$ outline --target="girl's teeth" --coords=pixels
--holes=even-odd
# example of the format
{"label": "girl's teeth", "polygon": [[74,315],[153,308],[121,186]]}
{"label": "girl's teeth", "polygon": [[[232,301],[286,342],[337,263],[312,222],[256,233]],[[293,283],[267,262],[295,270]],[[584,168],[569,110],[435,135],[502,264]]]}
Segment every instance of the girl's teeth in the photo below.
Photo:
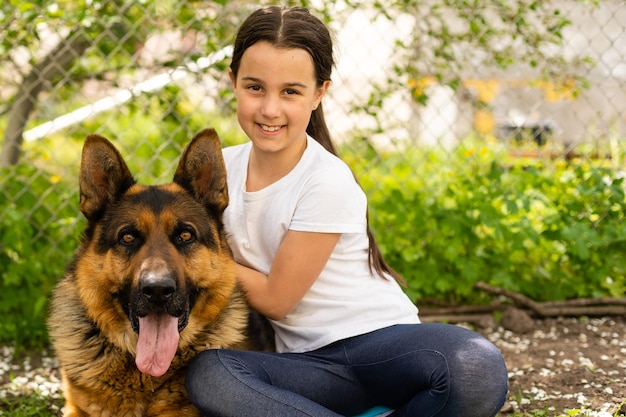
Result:
{"label": "girl's teeth", "polygon": [[261,126],[264,131],[273,132],[274,132],[280,129],[280,126],[276,126],[272,127],[272,126],[261,125]]}

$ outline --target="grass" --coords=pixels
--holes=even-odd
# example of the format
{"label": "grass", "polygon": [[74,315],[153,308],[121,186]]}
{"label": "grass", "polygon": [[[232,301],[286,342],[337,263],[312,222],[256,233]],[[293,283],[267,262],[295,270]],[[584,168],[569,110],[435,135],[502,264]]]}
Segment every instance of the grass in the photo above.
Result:
{"label": "grass", "polygon": [[[511,414],[498,414],[497,417],[580,417],[595,416],[599,414],[591,414],[590,415],[591,411],[578,409],[567,409],[563,411],[559,412],[552,409],[552,407],[545,407],[547,408],[532,410],[525,413],[520,413],[516,412]],[[614,417],[622,417],[625,415],[616,413],[611,416]]]}
{"label": "grass", "polygon": [[11,395],[4,398],[0,398],[0,416],[15,417],[57,417],[61,414],[57,411],[63,407],[63,399],[52,399],[48,397],[44,397],[34,394],[32,395],[15,397]]}
{"label": "grass", "polygon": [[[57,417],[61,414],[55,410],[60,410],[63,405],[63,399],[53,399],[34,394],[27,396],[0,398],[0,416],[21,417]],[[496,417],[585,417],[590,415],[588,411],[576,409],[568,409],[561,411],[555,411],[553,407],[545,406],[545,407],[523,413],[515,412],[514,413],[500,414]],[[624,415],[616,413],[611,417],[624,417]]]}
{"label": "grass", "polygon": [[[555,406],[551,406],[544,401],[527,401],[523,408],[528,410],[524,412],[516,411],[508,413],[500,413],[495,417],[595,417],[599,416],[606,417],[626,417],[621,411],[626,403],[626,398],[621,403],[617,404],[613,407],[616,411],[612,414],[608,412],[602,412],[588,409],[583,406],[582,408],[565,408],[561,411],[558,411]],[[524,404],[524,394],[520,391],[516,393],[509,392],[508,399],[512,404]]]}

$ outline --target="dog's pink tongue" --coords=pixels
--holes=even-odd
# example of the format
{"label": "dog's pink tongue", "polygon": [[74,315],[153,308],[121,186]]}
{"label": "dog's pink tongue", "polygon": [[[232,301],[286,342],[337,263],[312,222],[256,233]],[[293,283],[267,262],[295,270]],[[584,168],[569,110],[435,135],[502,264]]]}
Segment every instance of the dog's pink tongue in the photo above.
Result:
{"label": "dog's pink tongue", "polygon": [[137,346],[136,365],[141,372],[157,377],[161,376],[166,373],[175,355],[177,348],[179,339],[178,326],[178,319],[168,314],[151,314],[147,316],[139,319],[139,334]]}

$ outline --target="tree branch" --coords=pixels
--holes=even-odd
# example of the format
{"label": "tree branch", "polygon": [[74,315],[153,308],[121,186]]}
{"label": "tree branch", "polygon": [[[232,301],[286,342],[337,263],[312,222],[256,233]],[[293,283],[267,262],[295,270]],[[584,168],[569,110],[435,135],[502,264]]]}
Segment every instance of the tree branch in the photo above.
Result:
{"label": "tree branch", "polygon": [[42,61],[35,65],[20,87],[8,116],[8,122],[2,148],[0,152],[0,168],[17,164],[19,157],[23,140],[22,136],[27,122],[36,103],[39,94],[46,84],[61,76],[65,75],[75,60],[83,54],[90,44],[89,39],[79,30],[73,32],[61,41]]}
{"label": "tree branch", "polygon": [[[474,286],[478,289],[499,296],[503,296],[511,300],[524,311],[530,311],[533,316],[541,318],[564,316],[574,317],[585,316],[609,316],[626,315],[626,298],[614,298],[610,297],[600,298],[589,298],[547,302],[537,302],[519,293],[480,282]],[[420,308],[420,317],[427,322],[447,322],[451,323],[468,322],[482,325],[490,323],[489,319],[493,320],[493,313],[497,311],[503,312],[512,307],[510,303],[505,302],[486,306],[453,306]]]}

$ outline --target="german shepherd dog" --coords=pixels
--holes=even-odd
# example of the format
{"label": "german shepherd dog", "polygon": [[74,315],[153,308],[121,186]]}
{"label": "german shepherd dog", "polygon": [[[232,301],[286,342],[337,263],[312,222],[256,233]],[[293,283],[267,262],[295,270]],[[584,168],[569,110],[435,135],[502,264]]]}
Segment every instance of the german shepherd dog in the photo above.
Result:
{"label": "german shepherd dog", "polygon": [[206,129],[196,135],[183,152],[171,184],[152,186],[140,185],[136,183],[119,152],[107,139],[97,135],[88,135],[83,149],[80,172],[80,209],[88,221],[81,244],[65,275],[53,292],[48,323],[54,350],[60,363],[65,401],[64,416],[133,417],[184,417],[201,415],[189,402],[184,385],[185,366],[197,353],[208,348],[271,349],[269,334],[261,336],[251,329],[260,323],[249,319],[250,311],[236,283],[235,266],[222,223],[222,215],[228,203],[225,166],[222,158],[219,138],[214,130]]}

